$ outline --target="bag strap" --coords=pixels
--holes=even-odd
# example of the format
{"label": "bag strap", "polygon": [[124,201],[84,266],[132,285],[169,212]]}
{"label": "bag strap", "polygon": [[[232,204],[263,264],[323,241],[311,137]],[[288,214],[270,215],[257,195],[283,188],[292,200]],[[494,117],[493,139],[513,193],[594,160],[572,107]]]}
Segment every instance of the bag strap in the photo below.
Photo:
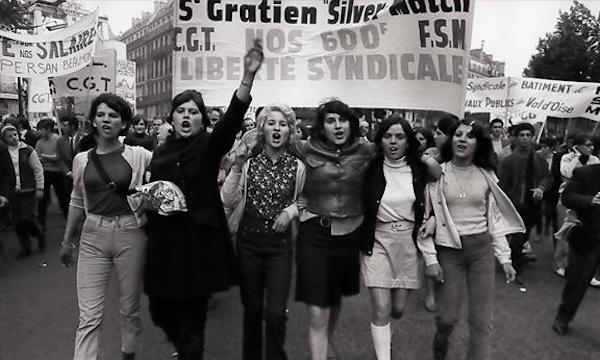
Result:
{"label": "bag strap", "polygon": [[90,152],[89,157],[92,163],[95,167],[98,173],[102,179],[108,186],[112,191],[115,191],[117,187],[115,182],[111,180],[109,176],[102,165],[98,157],[95,146]]}
{"label": "bag strap", "polygon": [[98,173],[102,179],[108,186],[111,191],[115,192],[120,195],[125,196],[135,193],[135,192],[128,189],[119,189],[116,183],[113,181],[111,179],[102,165],[101,161],[99,160],[97,152],[95,147],[89,152],[89,158],[92,163],[95,167]]}

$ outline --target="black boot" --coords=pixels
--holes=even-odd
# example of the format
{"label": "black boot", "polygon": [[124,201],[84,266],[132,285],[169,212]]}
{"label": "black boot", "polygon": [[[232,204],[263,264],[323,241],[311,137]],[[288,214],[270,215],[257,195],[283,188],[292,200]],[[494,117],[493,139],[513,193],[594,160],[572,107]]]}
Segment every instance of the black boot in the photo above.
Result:
{"label": "black boot", "polygon": [[135,360],[135,353],[128,353],[122,352],[122,359],[125,360]]}

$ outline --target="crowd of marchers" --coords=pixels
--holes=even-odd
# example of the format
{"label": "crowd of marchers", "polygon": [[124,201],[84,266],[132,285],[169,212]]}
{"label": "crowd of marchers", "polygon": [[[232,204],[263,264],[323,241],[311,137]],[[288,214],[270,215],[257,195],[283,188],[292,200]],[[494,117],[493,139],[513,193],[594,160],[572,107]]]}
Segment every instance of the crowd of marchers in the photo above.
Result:
{"label": "crowd of marchers", "polygon": [[[46,251],[46,213],[53,191],[66,222],[58,256],[66,267],[76,264],[79,319],[74,341],[73,360],[97,360],[108,278],[116,272],[123,359],[134,359],[142,337],[140,297],[147,294],[152,323],[163,330],[181,360],[203,359],[207,313],[213,294],[239,285],[243,312],[242,359],[287,359],[285,346],[287,311],[294,265],[296,269],[294,299],[307,305],[309,354],[311,360],[336,359],[332,339],[345,297],[359,294],[362,282],[370,298],[373,351],[378,360],[391,360],[392,330],[400,323],[410,292],[423,286],[427,289],[423,306],[435,314],[435,336],[431,339],[433,359],[445,359],[455,324],[460,320],[463,294],[467,289],[469,336],[467,359],[490,359],[497,261],[507,283],[524,284],[526,264],[537,259],[528,243],[543,237],[553,238],[555,274],[567,278],[555,319],[548,322],[559,335],[565,335],[589,286],[600,286],[600,162],[594,140],[587,134],[577,134],[566,139],[542,138],[536,143],[536,128],[524,122],[505,129],[502,119],[493,119],[488,126],[451,116],[442,117],[433,129],[415,128],[397,113],[375,123],[371,130],[344,101],[333,98],[318,105],[316,121],[308,134],[301,130],[293,108],[283,103],[270,103],[248,116],[254,78],[264,59],[260,42],[245,54],[242,79],[225,111],[207,108],[200,91],[187,90],[174,96],[167,122],[135,116],[126,100],[107,92],[91,101],[88,126],[81,130],[76,116],[40,120],[34,132],[25,118],[5,117],[0,128],[0,218],[5,232],[14,229],[20,245],[19,260],[32,255],[32,237],[37,239],[37,250]],[[141,185],[161,182],[184,195],[186,211],[161,212],[147,205],[137,192]]]}

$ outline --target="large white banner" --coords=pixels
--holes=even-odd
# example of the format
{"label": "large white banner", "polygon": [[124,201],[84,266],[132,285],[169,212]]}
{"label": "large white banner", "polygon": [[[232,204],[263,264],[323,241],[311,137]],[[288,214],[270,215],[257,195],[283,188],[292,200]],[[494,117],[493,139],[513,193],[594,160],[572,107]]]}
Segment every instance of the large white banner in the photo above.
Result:
{"label": "large white banner", "polygon": [[467,76],[474,4],[469,0],[442,1],[422,0],[341,0],[310,1],[290,0],[283,1],[264,0],[183,0],[174,2],[175,27],[174,82],[173,90],[175,94],[187,89],[196,89],[202,92],[208,105],[227,105],[233,91],[239,84],[243,69],[243,55],[257,37],[263,41],[265,60],[253,88],[253,104],[259,105],[279,101],[294,106],[315,107],[326,98],[337,97],[355,107],[409,108],[442,110],[461,116]]}
{"label": "large white banner", "polygon": [[491,118],[500,118],[506,120],[510,123],[528,122],[533,123],[545,121],[547,116],[563,118],[583,117],[596,121],[600,121],[600,83],[572,82],[531,78],[505,77],[501,78],[493,78],[471,79],[467,82],[467,93],[465,103],[465,111],[476,113],[490,113]]}
{"label": "large white banner", "polygon": [[38,35],[20,34],[4,31],[0,31],[0,74],[29,78],[36,77],[50,77],[64,75],[78,70],[89,63],[96,47],[97,31],[97,12],[93,12],[71,26],[61,30]]}

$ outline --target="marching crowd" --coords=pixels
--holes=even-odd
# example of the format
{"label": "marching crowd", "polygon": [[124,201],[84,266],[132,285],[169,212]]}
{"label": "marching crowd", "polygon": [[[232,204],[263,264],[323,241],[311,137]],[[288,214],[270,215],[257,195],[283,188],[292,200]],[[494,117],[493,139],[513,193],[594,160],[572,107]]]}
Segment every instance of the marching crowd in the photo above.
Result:
{"label": "marching crowd", "polygon": [[[502,120],[492,119],[489,130],[478,123],[449,116],[438,121],[434,130],[413,127],[397,114],[380,121],[371,137],[353,110],[337,98],[318,105],[316,122],[307,140],[290,105],[273,103],[259,109],[255,121],[246,118],[254,78],[264,58],[258,42],[245,56],[242,81],[232,96],[226,112],[206,107],[201,93],[190,89],[175,96],[167,123],[134,115],[126,101],[113,94],[102,94],[92,101],[90,111],[91,128],[78,132],[77,117],[60,117],[61,136],[55,134],[53,120],[40,120],[37,137],[25,121],[7,118],[0,129],[0,213],[12,223],[21,247],[18,259],[32,255],[31,236],[37,238],[39,251],[46,251],[46,212],[53,188],[66,224],[59,257],[66,267],[77,262],[77,292],[79,315],[73,359],[98,359],[99,336],[109,275],[114,271],[117,278],[123,359],[134,359],[141,337],[141,293],[147,294],[152,322],[163,330],[182,360],[203,359],[205,323],[211,295],[239,284],[243,311],[243,359],[287,359],[285,348],[287,309],[293,265],[296,269],[295,300],[307,304],[310,358],[314,360],[335,359],[330,341],[341,313],[343,297],[359,294],[361,276],[370,296],[372,344],[378,360],[391,359],[392,330],[402,315],[410,291],[426,286],[425,309],[435,313],[436,332],[432,342],[433,358],[445,360],[452,331],[460,317],[463,293],[467,293],[469,334],[468,359],[490,359],[494,305],[495,259],[499,264],[507,282],[524,283],[525,263],[536,260],[527,240],[552,234],[555,241],[554,271],[567,279],[552,329],[564,336],[589,285],[600,286],[600,194],[598,149],[588,134],[578,134],[560,144],[553,139],[541,139],[536,152],[535,127],[526,123],[511,126],[507,137]],[[136,186],[165,180],[183,192],[188,211],[165,214],[147,209],[135,191]]]}

